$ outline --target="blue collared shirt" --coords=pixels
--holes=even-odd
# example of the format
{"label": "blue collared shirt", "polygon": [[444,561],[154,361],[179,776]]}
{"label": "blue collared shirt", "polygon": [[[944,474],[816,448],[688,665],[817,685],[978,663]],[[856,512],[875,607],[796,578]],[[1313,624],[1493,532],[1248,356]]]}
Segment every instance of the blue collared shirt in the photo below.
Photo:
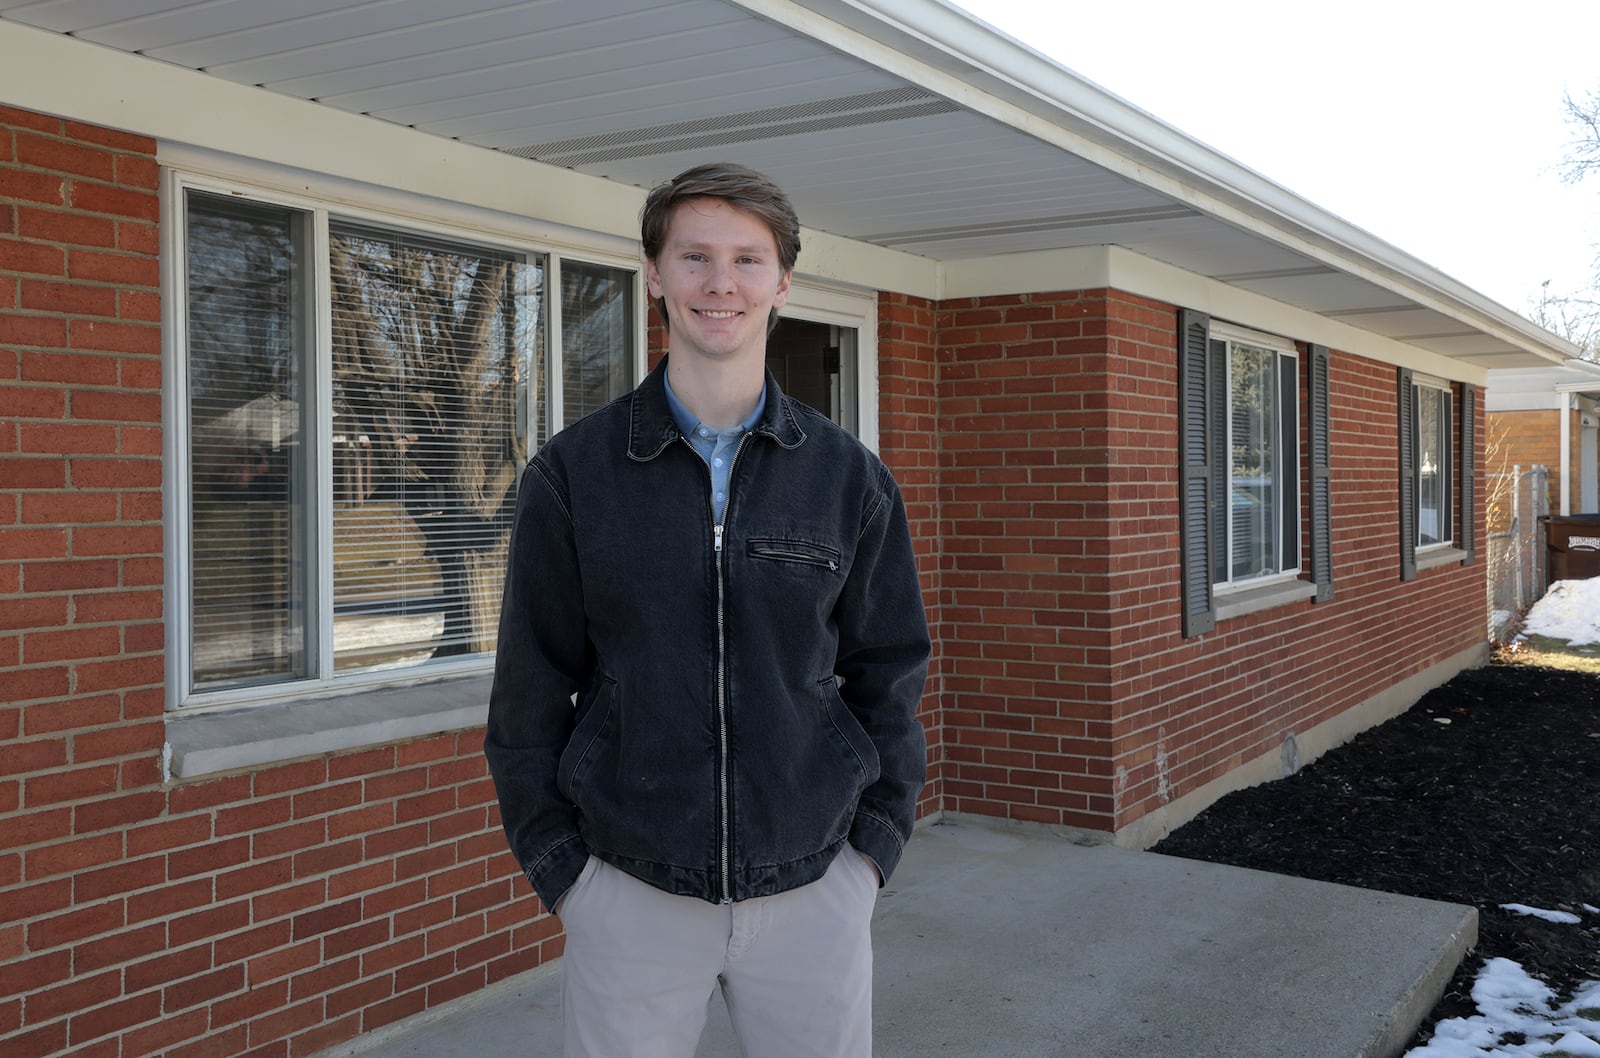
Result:
{"label": "blue collared shirt", "polygon": [[718,431],[699,421],[678,399],[664,373],[666,397],[675,422],[682,433],[706,462],[711,471],[714,515],[717,524],[721,524],[725,515],[731,465],[741,438],[754,429],[764,410],[767,395],[765,383],[752,414],[741,423],[725,431]]}

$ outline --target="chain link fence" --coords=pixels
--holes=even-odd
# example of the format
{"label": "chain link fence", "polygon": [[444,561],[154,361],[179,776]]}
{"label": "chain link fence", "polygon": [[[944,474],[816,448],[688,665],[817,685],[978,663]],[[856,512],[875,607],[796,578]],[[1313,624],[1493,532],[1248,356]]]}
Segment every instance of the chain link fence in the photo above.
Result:
{"label": "chain link fence", "polygon": [[1489,502],[1488,565],[1490,614],[1489,639],[1501,643],[1528,609],[1543,594],[1546,584],[1544,526],[1539,518],[1549,514],[1547,467],[1513,467],[1510,472],[1488,475]]}

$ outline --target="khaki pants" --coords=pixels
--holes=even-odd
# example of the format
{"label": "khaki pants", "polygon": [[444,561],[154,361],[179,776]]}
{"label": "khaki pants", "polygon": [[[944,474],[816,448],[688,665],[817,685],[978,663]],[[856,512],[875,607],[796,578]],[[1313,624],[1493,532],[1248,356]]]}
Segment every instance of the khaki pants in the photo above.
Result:
{"label": "khaki pants", "polygon": [[593,857],[557,908],[567,933],[562,990],[566,1058],[693,1058],[705,1021],[712,990],[720,984],[737,1040],[746,1058],[869,1058],[871,1051],[871,916],[878,888],[876,867],[848,846],[820,880],[795,890],[725,905],[664,893]]}

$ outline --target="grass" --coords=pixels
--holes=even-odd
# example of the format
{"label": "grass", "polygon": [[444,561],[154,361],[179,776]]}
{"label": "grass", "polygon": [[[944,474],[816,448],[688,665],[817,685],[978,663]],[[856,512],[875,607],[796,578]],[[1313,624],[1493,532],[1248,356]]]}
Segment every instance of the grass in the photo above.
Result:
{"label": "grass", "polygon": [[1539,666],[1600,675],[1600,645],[1594,644],[1573,645],[1564,640],[1545,636],[1531,635],[1517,642],[1500,646],[1495,653],[1495,662],[1502,664]]}

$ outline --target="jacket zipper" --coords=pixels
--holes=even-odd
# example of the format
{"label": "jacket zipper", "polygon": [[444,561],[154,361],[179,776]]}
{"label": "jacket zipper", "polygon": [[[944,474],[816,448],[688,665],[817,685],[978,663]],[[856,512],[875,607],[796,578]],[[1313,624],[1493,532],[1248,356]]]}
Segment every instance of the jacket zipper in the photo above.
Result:
{"label": "jacket zipper", "polygon": [[729,822],[730,793],[726,677],[725,588],[722,554],[725,527],[733,496],[733,474],[746,443],[751,435],[747,433],[741,436],[729,466],[727,494],[721,521],[715,523],[713,544],[716,555],[718,656],[716,689],[719,732],[719,794],[721,803],[720,842],[721,903],[732,903],[731,884],[731,830]]}
{"label": "jacket zipper", "polygon": [[714,490],[708,490],[708,510],[712,516],[714,561],[716,572],[716,596],[717,656],[715,698],[718,727],[718,771],[720,828],[719,859],[720,903],[731,904],[731,829],[729,823],[730,792],[727,705],[726,696],[725,586],[722,554],[726,521],[733,495],[732,476],[750,434],[746,433],[740,438],[729,466],[728,498],[719,521],[717,517]]}

